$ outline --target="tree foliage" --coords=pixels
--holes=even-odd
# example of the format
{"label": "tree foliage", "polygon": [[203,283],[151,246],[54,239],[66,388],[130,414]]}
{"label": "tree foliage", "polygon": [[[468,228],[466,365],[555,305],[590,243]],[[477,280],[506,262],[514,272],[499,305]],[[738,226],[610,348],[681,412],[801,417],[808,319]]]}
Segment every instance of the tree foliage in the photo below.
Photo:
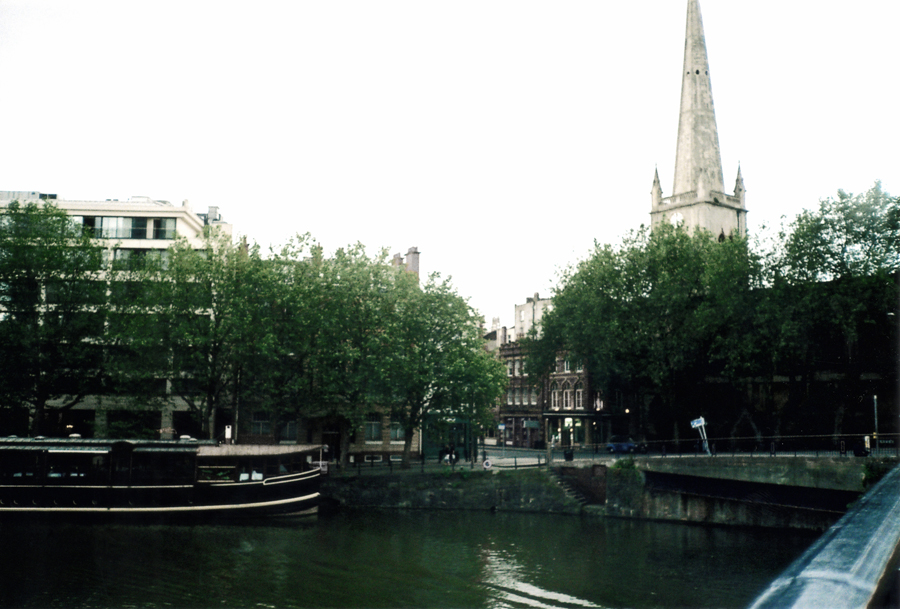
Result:
{"label": "tree foliage", "polygon": [[0,399],[4,405],[29,407],[32,434],[41,434],[55,422],[46,420],[52,412],[70,409],[101,384],[100,351],[95,339],[103,334],[106,286],[99,274],[102,260],[101,250],[94,240],[53,205],[31,203],[24,205],[14,202],[0,211],[0,345],[4,363],[4,374],[0,375]]}
{"label": "tree foliage", "polygon": [[554,297],[554,308],[544,319],[540,339],[535,336],[527,343],[529,373],[537,375],[548,373],[558,351],[569,351],[584,362],[595,390],[608,401],[615,395],[620,409],[629,408],[642,413],[644,393],[656,394],[666,404],[667,424],[682,414],[690,392],[708,375],[736,376],[744,371],[742,328],[748,327],[747,302],[759,280],[759,266],[744,240],[737,239],[718,243],[706,233],[692,234],[679,227],[661,226],[651,232],[646,227],[629,235],[619,248],[597,245],[592,256],[567,270]]}
{"label": "tree foliage", "polygon": [[171,246],[165,260],[145,260],[139,267],[112,272],[121,297],[113,298],[112,308],[117,320],[109,332],[109,341],[120,347],[113,363],[120,375],[120,383],[131,378],[131,387],[168,381],[168,391],[127,391],[131,397],[156,402],[180,397],[197,418],[204,434],[209,437],[215,432],[215,417],[219,410],[232,404],[233,393],[239,382],[240,364],[247,354],[248,344],[252,344],[261,262],[258,253],[232,243],[227,235],[211,232],[205,236],[202,247],[196,248],[183,238]]}
{"label": "tree foliage", "polygon": [[[805,212],[784,227],[770,252],[737,237],[719,242],[710,235],[667,226],[631,233],[620,246],[596,245],[592,255],[563,272],[553,300],[553,311],[545,315],[541,330],[527,340],[529,374],[549,373],[558,352],[570,351],[585,362],[594,391],[639,415],[640,434],[666,436],[700,414],[698,404],[713,385],[734,387],[730,394],[733,403],[720,405],[719,418],[732,423],[748,415],[770,429],[778,429],[782,418],[810,406],[801,386],[824,370],[858,380],[864,372],[896,376],[897,354],[890,351],[891,333],[896,333],[897,275],[900,265],[900,204],[875,185],[868,193],[855,196],[840,192],[837,199],[822,200],[817,211]],[[752,377],[773,379],[779,375],[801,380],[785,407],[765,401],[767,410],[750,412],[755,406],[743,400],[741,390]]]}
{"label": "tree foliage", "polygon": [[401,283],[401,297],[394,304],[389,324],[390,348],[386,354],[382,391],[384,403],[389,404],[393,418],[399,422],[404,432],[403,467],[409,467],[412,440],[415,430],[420,429],[428,416],[465,419],[477,429],[486,426],[493,406],[505,391],[506,379],[504,365],[484,350],[479,320],[475,312],[462,297],[456,294],[449,281],[433,274],[421,288],[415,283],[407,281]]}
{"label": "tree foliage", "polygon": [[267,413],[277,435],[285,424],[303,417],[319,419],[340,430],[342,460],[347,458],[350,437],[370,412],[393,412],[409,426],[408,438],[427,412],[437,411],[481,420],[498,397],[498,364],[483,354],[474,313],[447,282],[434,278],[421,288],[416,276],[390,265],[384,251],[371,258],[361,244],[339,249],[330,257],[307,235],[298,237],[267,258],[262,258],[257,248],[234,246],[225,236],[210,234],[200,249],[179,240],[164,260],[152,261],[118,274],[141,288],[116,302],[115,311],[123,320],[114,338],[123,351],[146,355],[162,348],[163,357],[120,358],[123,377],[171,378],[171,391],[155,401],[179,397],[202,421],[205,434],[215,432],[214,415],[224,407]]}

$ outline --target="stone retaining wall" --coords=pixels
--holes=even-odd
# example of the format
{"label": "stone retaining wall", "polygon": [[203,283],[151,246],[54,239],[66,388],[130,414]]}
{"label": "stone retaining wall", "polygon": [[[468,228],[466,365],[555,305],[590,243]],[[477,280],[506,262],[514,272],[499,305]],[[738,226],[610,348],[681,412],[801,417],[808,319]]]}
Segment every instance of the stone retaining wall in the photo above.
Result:
{"label": "stone retaining wall", "polygon": [[545,469],[504,472],[460,471],[433,474],[422,474],[407,472],[401,474],[368,476],[340,475],[329,476],[323,480],[321,490],[325,507],[332,506],[362,508],[447,509],[563,513],[578,514],[582,505],[568,496]]}

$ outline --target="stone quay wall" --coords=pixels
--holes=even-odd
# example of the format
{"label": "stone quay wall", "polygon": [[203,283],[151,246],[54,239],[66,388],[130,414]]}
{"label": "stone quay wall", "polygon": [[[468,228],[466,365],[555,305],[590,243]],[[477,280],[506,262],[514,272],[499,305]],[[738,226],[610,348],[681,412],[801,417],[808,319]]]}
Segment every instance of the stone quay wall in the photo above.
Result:
{"label": "stone quay wall", "polygon": [[324,507],[477,510],[579,514],[583,505],[567,494],[546,469],[533,469],[513,471],[482,471],[460,468],[455,471],[447,470],[435,473],[423,473],[407,472],[389,475],[330,475],[323,479],[321,490]]}
{"label": "stone quay wall", "polygon": [[895,459],[808,460],[800,458],[745,461],[718,459],[695,459],[647,460],[636,458],[580,467],[576,464],[514,470],[441,469],[430,472],[400,471],[377,473],[334,473],[322,479],[323,508],[440,509],[559,513],[726,525],[825,530],[837,521],[870,485],[897,463]]}

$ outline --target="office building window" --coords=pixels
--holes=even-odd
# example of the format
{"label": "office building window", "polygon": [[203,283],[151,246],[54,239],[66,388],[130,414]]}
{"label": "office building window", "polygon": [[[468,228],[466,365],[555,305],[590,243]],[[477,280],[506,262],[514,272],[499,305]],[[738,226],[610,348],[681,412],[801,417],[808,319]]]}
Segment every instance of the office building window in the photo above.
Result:
{"label": "office building window", "polygon": [[403,442],[405,439],[405,432],[399,420],[392,419],[390,425],[390,442]]}
{"label": "office building window", "polygon": [[368,413],[365,425],[365,442],[382,442],[382,415],[379,413]]}
{"label": "office building window", "polygon": [[176,229],[176,218],[154,218],[152,220],[153,234],[152,239],[166,239],[170,240],[175,239]]}
{"label": "office building window", "polygon": [[269,417],[268,413],[261,411],[253,411],[251,419],[251,434],[256,435],[266,435],[270,433],[271,429]]}
{"label": "office building window", "polygon": [[176,218],[115,217],[91,216],[73,216],[72,219],[76,224],[80,223],[94,238],[117,239],[175,239]]}

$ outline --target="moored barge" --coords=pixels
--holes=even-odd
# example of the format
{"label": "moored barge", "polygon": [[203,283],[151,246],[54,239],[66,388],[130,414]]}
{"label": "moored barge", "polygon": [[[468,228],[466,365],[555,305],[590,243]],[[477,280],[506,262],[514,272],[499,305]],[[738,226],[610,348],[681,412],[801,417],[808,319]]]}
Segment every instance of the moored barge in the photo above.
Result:
{"label": "moored barge", "polygon": [[38,438],[0,438],[0,513],[55,514],[106,514],[224,516],[247,515],[289,515],[314,513],[318,507],[320,474],[316,459],[321,454],[319,445],[227,445],[184,438],[180,440],[126,440],[36,437]]}

